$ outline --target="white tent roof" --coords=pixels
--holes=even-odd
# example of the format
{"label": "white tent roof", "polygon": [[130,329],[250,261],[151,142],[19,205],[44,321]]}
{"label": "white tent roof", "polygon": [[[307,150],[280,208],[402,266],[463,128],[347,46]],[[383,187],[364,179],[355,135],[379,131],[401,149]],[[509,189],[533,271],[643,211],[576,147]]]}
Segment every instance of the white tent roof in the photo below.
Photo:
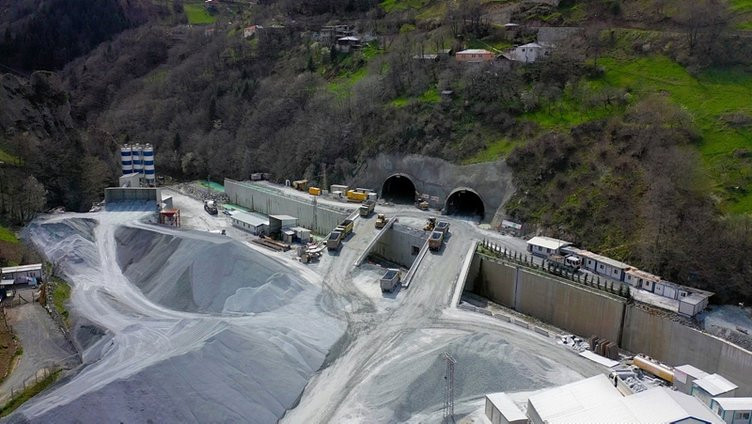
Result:
{"label": "white tent roof", "polygon": [[536,236],[527,241],[528,244],[539,246],[550,249],[559,249],[559,248],[571,245],[571,243],[569,242],[553,238],[542,236]]}
{"label": "white tent roof", "polygon": [[747,411],[752,410],[752,397],[720,397],[712,399],[716,402],[726,411]]}
{"label": "white tent roof", "polygon": [[527,417],[517,406],[507,394],[503,393],[492,393],[485,396],[503,416],[507,421],[512,422],[520,420],[521,421],[526,421]]}
{"label": "white tent roof", "polygon": [[716,396],[736,389],[738,386],[728,380],[719,374],[712,374],[705,377],[695,380],[694,384],[703,389],[712,396]]}
{"label": "white tent roof", "polygon": [[597,407],[610,401],[622,398],[622,396],[604,374],[599,375],[548,390],[530,397],[528,401],[538,414],[542,420],[550,423],[559,422],[565,423],[574,422],[563,418],[573,414],[579,414]]}

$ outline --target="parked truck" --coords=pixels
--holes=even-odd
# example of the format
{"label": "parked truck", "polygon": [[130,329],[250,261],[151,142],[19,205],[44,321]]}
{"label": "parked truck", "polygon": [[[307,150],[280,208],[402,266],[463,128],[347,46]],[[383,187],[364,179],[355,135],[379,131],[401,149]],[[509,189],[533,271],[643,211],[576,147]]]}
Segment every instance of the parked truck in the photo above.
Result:
{"label": "parked truck", "polygon": [[374,210],[375,208],[375,202],[371,200],[367,200],[364,204],[360,206],[359,211],[361,217],[369,217]]}
{"label": "parked truck", "polygon": [[326,246],[328,250],[337,250],[340,248],[343,237],[342,232],[334,230],[330,233],[328,237],[326,242]]}
{"label": "parked truck", "polygon": [[424,231],[433,231],[436,225],[436,218],[434,217],[431,217],[427,218],[426,223],[423,228]]}
{"label": "parked truck", "polygon": [[343,240],[345,238],[352,232],[354,223],[352,219],[345,219],[340,225],[335,228],[335,231],[337,231],[341,232]]}
{"label": "parked truck", "polygon": [[308,189],[308,193],[311,195],[317,196],[321,195],[321,189],[317,187],[309,187]]}
{"label": "parked truck", "polygon": [[387,220],[385,215],[383,214],[378,214],[377,217],[375,224],[375,228],[378,229],[382,229],[386,224]]}
{"label": "parked truck", "polygon": [[435,225],[435,229],[436,231],[440,231],[444,234],[445,238],[449,231],[449,223],[446,221],[437,221],[439,222]]}
{"label": "parked truck", "polygon": [[217,215],[218,213],[218,209],[214,200],[206,200],[204,203],[204,207],[205,211],[211,215]]}
{"label": "parked truck", "polygon": [[433,251],[437,251],[441,249],[443,243],[444,237],[444,233],[435,229],[431,234],[429,238],[429,249]]}
{"label": "parked truck", "polygon": [[392,292],[400,283],[401,278],[400,271],[397,269],[390,268],[384,275],[380,280],[380,285],[382,292]]}
{"label": "parked truck", "polygon": [[347,200],[350,202],[361,202],[366,201],[368,197],[367,193],[354,190],[348,190],[346,193]]}
{"label": "parked truck", "polygon": [[297,190],[302,191],[307,191],[308,187],[308,180],[304,179],[305,180],[297,180],[292,182],[292,187]]}

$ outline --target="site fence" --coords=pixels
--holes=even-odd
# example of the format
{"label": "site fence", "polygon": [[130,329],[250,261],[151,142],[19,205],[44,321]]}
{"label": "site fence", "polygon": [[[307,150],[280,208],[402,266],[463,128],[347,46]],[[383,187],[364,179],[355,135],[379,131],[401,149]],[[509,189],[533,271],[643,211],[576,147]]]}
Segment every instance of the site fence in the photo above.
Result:
{"label": "site fence", "polygon": [[537,258],[532,255],[527,255],[507,248],[499,245],[488,240],[484,239],[478,246],[478,253],[504,260],[530,269],[542,271],[555,276],[566,279],[573,282],[626,298],[630,298],[630,287],[624,283],[605,278],[601,279],[600,276],[569,269],[557,263],[549,261],[543,258]]}

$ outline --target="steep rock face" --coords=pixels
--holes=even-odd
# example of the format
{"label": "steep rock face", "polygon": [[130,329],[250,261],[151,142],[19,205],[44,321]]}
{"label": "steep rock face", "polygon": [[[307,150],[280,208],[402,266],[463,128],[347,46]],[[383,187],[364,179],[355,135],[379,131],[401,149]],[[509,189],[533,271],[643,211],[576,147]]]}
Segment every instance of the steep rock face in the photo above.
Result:
{"label": "steep rock face", "polygon": [[60,80],[55,74],[50,72],[39,71],[33,73],[28,81],[11,74],[0,75],[0,127],[6,135],[11,137],[20,133],[28,132],[38,137],[58,136],[65,136],[67,132],[73,130],[73,123],[70,113],[70,105],[67,94],[63,88]]}

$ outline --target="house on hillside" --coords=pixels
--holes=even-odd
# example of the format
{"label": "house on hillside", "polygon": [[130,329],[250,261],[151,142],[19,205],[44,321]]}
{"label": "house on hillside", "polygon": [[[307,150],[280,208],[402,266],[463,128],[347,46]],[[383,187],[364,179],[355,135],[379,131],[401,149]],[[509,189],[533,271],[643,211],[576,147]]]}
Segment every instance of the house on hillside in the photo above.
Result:
{"label": "house on hillside", "polygon": [[503,54],[504,57],[512,61],[527,63],[533,63],[540,59],[549,57],[553,49],[551,45],[544,45],[537,43],[529,43],[517,47]]}
{"label": "house on hillside", "polygon": [[245,39],[253,37],[256,34],[258,30],[264,28],[259,25],[252,25],[245,28],[244,27],[243,36]]}
{"label": "house on hillside", "polygon": [[459,62],[471,63],[475,63],[486,62],[494,60],[495,56],[492,52],[484,49],[467,49],[457,52],[455,55],[456,60]]}
{"label": "house on hillside", "polygon": [[344,37],[338,38],[335,45],[335,49],[340,52],[347,53],[362,48],[362,43],[361,38],[357,36],[348,36]]}

